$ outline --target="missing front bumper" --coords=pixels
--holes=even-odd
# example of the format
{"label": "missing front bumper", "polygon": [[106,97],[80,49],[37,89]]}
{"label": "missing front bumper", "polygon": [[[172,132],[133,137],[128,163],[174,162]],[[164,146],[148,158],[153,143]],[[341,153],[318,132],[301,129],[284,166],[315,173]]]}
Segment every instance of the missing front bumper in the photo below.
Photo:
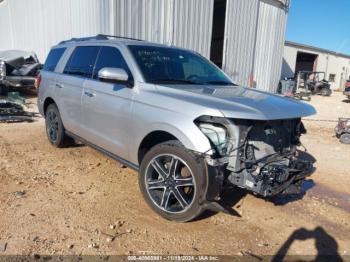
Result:
{"label": "missing front bumper", "polygon": [[265,170],[271,170],[270,173],[266,171],[261,177],[254,175],[246,170],[241,171],[243,172],[236,173],[232,172],[228,177],[228,179],[232,184],[245,189],[263,197],[267,197],[276,195],[281,193],[288,192],[293,192],[297,193],[296,190],[301,188],[299,186],[304,179],[309,176],[314,172],[314,168],[311,162],[304,161],[297,164],[304,166],[301,170],[291,170],[285,166],[284,170],[281,166],[279,171],[273,168]]}

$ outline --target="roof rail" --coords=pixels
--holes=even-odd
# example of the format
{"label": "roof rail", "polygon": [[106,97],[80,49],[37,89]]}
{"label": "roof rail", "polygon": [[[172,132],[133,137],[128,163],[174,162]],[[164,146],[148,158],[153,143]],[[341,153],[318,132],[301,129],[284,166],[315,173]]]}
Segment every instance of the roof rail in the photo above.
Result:
{"label": "roof rail", "polygon": [[141,41],[145,41],[141,39],[127,37],[117,36],[111,35],[99,34],[95,37],[104,37],[108,39],[109,38],[117,38],[130,40]]}
{"label": "roof rail", "polygon": [[89,37],[73,38],[72,38],[68,40],[61,41],[59,44],[61,44],[69,42],[80,41],[97,40],[108,40],[108,38],[107,37],[103,37],[99,35],[95,36]]}
{"label": "roof rail", "polygon": [[139,41],[144,41],[144,40],[133,38],[125,37],[110,35],[98,34],[98,35],[90,37],[74,38],[69,39],[71,40],[65,40],[60,42],[59,44],[62,44],[70,42],[86,41],[91,40],[108,40],[110,38],[114,38],[125,39]]}

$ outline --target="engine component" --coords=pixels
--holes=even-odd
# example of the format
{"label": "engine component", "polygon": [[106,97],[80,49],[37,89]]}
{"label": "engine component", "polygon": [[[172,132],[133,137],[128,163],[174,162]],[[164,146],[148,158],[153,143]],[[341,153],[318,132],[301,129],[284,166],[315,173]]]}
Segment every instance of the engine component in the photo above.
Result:
{"label": "engine component", "polygon": [[[252,121],[249,127],[246,126],[246,135],[240,139],[241,143],[238,148],[238,161],[236,165],[236,169],[230,169],[229,164],[227,169],[231,171],[228,175],[228,180],[233,184],[240,187],[248,189],[260,195],[267,196],[276,194],[284,190],[297,180],[303,179],[310,174],[312,165],[299,160],[296,155],[297,147],[300,143],[299,137],[306,131],[300,119],[294,119],[290,120],[260,121]],[[230,159],[230,162],[234,160]]]}

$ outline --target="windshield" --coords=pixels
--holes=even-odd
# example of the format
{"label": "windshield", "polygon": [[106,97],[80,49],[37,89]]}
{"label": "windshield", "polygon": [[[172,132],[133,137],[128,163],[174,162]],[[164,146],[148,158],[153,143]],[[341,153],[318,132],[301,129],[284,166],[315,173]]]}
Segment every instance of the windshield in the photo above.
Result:
{"label": "windshield", "polygon": [[134,45],[130,45],[129,48],[135,59],[147,83],[162,84],[160,83],[169,84],[193,84],[202,85],[206,84],[219,85],[234,85],[230,79],[219,69],[201,56],[188,51],[173,48],[149,46]]}

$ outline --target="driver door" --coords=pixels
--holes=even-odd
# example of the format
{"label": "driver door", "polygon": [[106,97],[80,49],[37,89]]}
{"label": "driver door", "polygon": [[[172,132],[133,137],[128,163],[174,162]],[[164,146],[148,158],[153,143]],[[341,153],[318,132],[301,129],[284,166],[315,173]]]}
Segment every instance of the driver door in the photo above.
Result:
{"label": "driver door", "polygon": [[129,132],[128,131],[133,94],[133,89],[129,88],[122,84],[116,84],[107,82],[103,82],[98,79],[98,74],[99,70],[105,67],[120,68],[124,69],[128,74],[130,79],[132,75],[120,51],[116,47],[103,46],[100,50],[96,63],[94,73],[92,79],[87,79],[84,84],[82,103],[82,109],[84,128],[86,132],[85,136],[88,141],[116,155],[125,159],[128,157]]}

